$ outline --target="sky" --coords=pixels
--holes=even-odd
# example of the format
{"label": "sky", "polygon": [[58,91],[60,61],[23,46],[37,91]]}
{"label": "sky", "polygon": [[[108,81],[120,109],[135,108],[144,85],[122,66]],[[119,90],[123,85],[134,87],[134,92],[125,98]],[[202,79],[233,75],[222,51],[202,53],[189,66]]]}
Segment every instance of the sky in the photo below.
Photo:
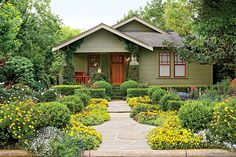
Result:
{"label": "sky", "polygon": [[73,28],[78,28],[84,30],[88,29],[97,25],[101,23],[104,23],[108,25],[112,25],[114,24],[124,16],[124,14],[127,14],[130,9],[134,10],[139,8],[145,6],[146,3],[152,1],[150,0],[51,0],[51,7],[53,12],[60,16],[61,19],[63,20],[64,24]]}

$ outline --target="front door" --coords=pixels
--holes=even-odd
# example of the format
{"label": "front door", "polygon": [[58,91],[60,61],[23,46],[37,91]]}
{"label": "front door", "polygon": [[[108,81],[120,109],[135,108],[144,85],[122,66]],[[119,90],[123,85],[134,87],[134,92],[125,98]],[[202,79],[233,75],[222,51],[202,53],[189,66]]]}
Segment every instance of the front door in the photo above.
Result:
{"label": "front door", "polygon": [[118,54],[112,54],[111,61],[111,79],[113,84],[115,85],[119,85],[123,82],[124,78],[124,55]]}

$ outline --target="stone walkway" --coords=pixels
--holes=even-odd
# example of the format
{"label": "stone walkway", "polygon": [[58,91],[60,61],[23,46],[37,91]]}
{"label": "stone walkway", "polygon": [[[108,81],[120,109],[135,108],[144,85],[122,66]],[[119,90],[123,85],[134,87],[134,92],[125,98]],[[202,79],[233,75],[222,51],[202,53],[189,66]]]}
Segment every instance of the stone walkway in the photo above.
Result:
{"label": "stone walkway", "polygon": [[101,133],[103,138],[103,142],[98,150],[98,151],[103,150],[110,150],[108,151],[115,150],[150,150],[152,149],[148,146],[147,141],[145,137],[147,132],[153,128],[155,127],[147,125],[140,124],[135,121],[131,118],[130,117],[131,110],[127,103],[124,101],[111,101],[109,104],[108,112],[109,111],[111,116],[111,120],[103,124],[98,126],[94,126],[95,129]]}

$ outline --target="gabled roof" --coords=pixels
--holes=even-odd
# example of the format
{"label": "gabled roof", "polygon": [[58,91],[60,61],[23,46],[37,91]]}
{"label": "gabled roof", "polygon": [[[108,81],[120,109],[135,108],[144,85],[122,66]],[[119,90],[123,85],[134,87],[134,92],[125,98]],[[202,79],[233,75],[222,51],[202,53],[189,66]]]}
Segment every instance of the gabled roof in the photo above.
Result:
{"label": "gabled roof", "polygon": [[145,43],[146,43],[151,46],[156,47],[164,47],[167,45],[163,45],[163,42],[166,41],[172,42],[179,43],[181,42],[182,38],[175,33],[174,32],[170,32],[162,34],[154,32],[122,32],[128,35]]}
{"label": "gabled roof", "polygon": [[160,33],[168,33],[164,31],[149,23],[144,20],[141,19],[136,16],[133,17],[128,19],[116,24],[112,26],[115,30],[116,29],[129,23],[133,21],[136,21],[154,30]]}
{"label": "gabled roof", "polygon": [[144,42],[134,38],[121,32],[120,31],[106,25],[102,23],[88,30],[73,38],[64,42],[63,43],[58,45],[54,47],[52,51],[56,51],[70,44],[87,36],[99,30],[104,29],[123,38],[132,42],[143,47],[152,51],[153,51],[153,47]]}

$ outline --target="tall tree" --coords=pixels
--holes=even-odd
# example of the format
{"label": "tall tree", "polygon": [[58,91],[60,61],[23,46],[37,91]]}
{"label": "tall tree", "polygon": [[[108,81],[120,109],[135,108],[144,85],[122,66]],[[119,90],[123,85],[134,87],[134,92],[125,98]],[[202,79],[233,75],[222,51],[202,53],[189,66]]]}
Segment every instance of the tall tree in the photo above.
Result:
{"label": "tall tree", "polygon": [[187,0],[167,0],[164,7],[165,19],[166,28],[169,29],[173,30],[181,35],[185,36],[190,34],[192,32],[193,18],[192,20],[193,12],[193,5]]}
{"label": "tall tree", "polygon": [[0,56],[5,57],[7,57],[7,54],[12,53],[20,46],[20,42],[17,38],[17,34],[18,34],[20,28],[21,22],[20,12],[17,10],[15,8],[12,4],[8,3],[3,3],[1,4],[0,5]]}
{"label": "tall tree", "polygon": [[59,33],[58,34],[57,38],[56,43],[59,43],[69,39],[76,36],[80,34],[81,30],[79,29],[75,29],[68,26],[63,26]]}
{"label": "tall tree", "polygon": [[219,66],[225,70],[223,71],[230,70],[225,74],[232,76],[232,72],[236,62],[236,4],[236,0],[202,0],[198,1],[196,0],[192,0],[192,3],[195,7],[197,11],[197,15],[195,19],[194,26],[194,32],[199,35],[189,36],[184,40],[182,45],[178,49],[178,53],[184,58],[188,60],[197,61],[195,62],[211,63]]}
{"label": "tall tree", "polygon": [[2,1],[2,5],[9,3],[11,3],[19,13],[22,20],[19,26],[19,29],[17,33],[16,38],[21,44],[16,51],[12,51],[14,56],[20,56],[25,57],[30,59],[34,66],[35,78],[36,82],[35,83],[35,87],[39,88],[40,87],[49,85],[50,81],[49,74],[50,73],[49,68],[54,60],[53,55],[51,50],[57,39],[58,34],[59,30],[60,32],[61,22],[57,15],[52,14],[50,7],[50,0],[20,0],[22,1],[14,0],[9,0],[7,1]]}
{"label": "tall tree", "polygon": [[185,36],[191,33],[192,27],[192,21],[193,21],[192,17],[194,14],[191,3],[188,2],[188,0],[166,0],[168,1],[160,0],[153,0],[149,3],[147,3],[145,7],[134,11],[130,10],[126,16],[125,14],[121,21],[129,18],[133,16],[138,16],[147,21],[164,30],[172,30],[183,36]]}

